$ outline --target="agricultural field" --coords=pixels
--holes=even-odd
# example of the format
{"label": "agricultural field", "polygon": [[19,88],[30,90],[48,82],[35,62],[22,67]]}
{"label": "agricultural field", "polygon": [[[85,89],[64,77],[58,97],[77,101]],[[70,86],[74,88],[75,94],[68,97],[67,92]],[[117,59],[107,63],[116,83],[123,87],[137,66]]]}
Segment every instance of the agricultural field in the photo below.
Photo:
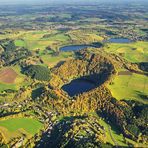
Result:
{"label": "agricultural field", "polygon": [[17,90],[23,85],[21,84],[25,85],[23,86],[28,85],[26,84],[30,82],[27,82],[26,76],[21,73],[21,71],[20,67],[16,65],[17,66],[13,66],[0,69],[0,91],[3,91],[8,89]]}
{"label": "agricultural field", "polygon": [[108,52],[113,53],[120,55],[126,59],[127,60],[134,63],[137,62],[147,62],[148,60],[148,42],[146,42],[140,41],[140,42],[126,43],[123,44],[119,43],[110,43],[105,46],[105,50]]}
{"label": "agricultural field", "polygon": [[0,73],[0,81],[3,83],[11,84],[15,83],[16,77],[17,79],[17,73],[12,69],[10,68],[6,69],[8,68],[1,70]]}
{"label": "agricultural field", "polygon": [[36,49],[44,50],[47,48],[45,47],[50,47],[54,50],[57,50],[62,46],[70,44],[89,44],[94,42],[98,42],[103,40],[103,37],[102,37],[98,35],[97,36],[95,32],[85,31],[83,31],[79,30],[63,32],[54,30],[47,30],[43,31],[29,31],[25,32],[23,31],[17,32],[12,36],[8,34],[3,35],[3,39],[7,38],[14,40],[15,46],[20,47],[24,47],[30,50],[38,50]]}
{"label": "agricultural field", "polygon": [[122,75],[116,76],[112,83],[114,83],[109,85],[108,86],[108,87],[111,91],[112,95],[119,100],[127,99],[131,100],[135,100],[145,102],[147,103],[147,99],[146,99],[148,95],[148,80],[147,76],[140,75],[138,74],[134,74],[133,72],[133,74],[129,76],[127,75]]}
{"label": "agricultural field", "polygon": [[69,52],[63,52],[61,53],[57,56],[52,55],[48,54],[50,55],[41,55],[42,60],[43,60],[45,65],[49,67],[53,67],[57,65],[59,63],[69,59],[73,58],[73,53]]}
{"label": "agricultural field", "polygon": [[66,33],[70,36],[70,37],[72,41],[77,43],[80,44],[90,44],[90,43],[103,41],[104,38],[98,35],[97,36],[97,32],[92,32],[88,30],[83,30],[85,31],[81,30],[73,30],[75,31],[70,31]]}
{"label": "agricultural field", "polygon": [[29,138],[30,137],[39,131],[43,126],[44,125],[35,119],[25,118],[11,118],[13,119],[9,118],[11,119],[1,120],[0,123],[0,130],[3,134],[4,138],[5,137],[4,139],[8,142],[13,138],[22,136],[23,134]]}
{"label": "agricultural field", "polygon": [[[29,49],[30,50],[34,50],[38,49],[43,50],[47,47],[50,46],[54,48],[54,51],[57,47],[56,43],[57,44],[59,44],[60,41],[61,43],[68,40],[69,38],[65,35],[61,33],[59,33],[59,34],[55,32],[56,33],[49,31],[31,31],[26,33],[22,32],[19,36],[19,37],[15,39],[15,45],[18,46],[22,47],[22,46]],[[48,35],[50,34],[50,36],[49,37],[45,37]]]}

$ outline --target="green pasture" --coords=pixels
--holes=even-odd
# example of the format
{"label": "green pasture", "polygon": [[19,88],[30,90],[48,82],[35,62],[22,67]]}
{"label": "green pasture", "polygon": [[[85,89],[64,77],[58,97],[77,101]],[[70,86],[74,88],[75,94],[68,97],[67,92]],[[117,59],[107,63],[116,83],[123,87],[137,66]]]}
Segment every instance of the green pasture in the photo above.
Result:
{"label": "green pasture", "polygon": [[8,84],[0,83],[0,92],[1,92],[8,89],[17,90],[16,85],[14,84]]}
{"label": "green pasture", "polygon": [[148,78],[147,76],[133,73],[132,75],[117,75],[113,81],[113,84],[108,85],[108,87],[111,92],[113,96],[114,97],[119,100],[126,99],[131,99],[140,101],[144,102],[144,103],[148,101],[146,98],[147,95],[148,97]]}
{"label": "green pasture", "polygon": [[43,127],[42,123],[41,123],[38,121],[34,119],[28,118],[13,118],[11,119],[1,120],[0,123],[0,127],[4,127],[4,128],[8,129],[9,132],[15,132],[20,129],[22,128],[26,131],[31,134],[35,134],[37,131]]}
{"label": "green pasture", "polygon": [[[54,49],[57,49],[60,44],[64,44],[69,40],[70,40],[69,36],[59,32],[58,33],[53,31],[29,31],[31,32],[27,31],[29,32],[20,35],[19,38],[21,38],[21,40],[16,38],[15,43],[16,46],[22,46],[27,48],[31,50],[35,50],[38,49],[43,50],[48,46],[49,46]],[[46,37],[48,38],[43,38],[44,35],[48,35],[48,34],[52,36]]]}
{"label": "green pasture", "polygon": [[21,137],[25,135],[26,138],[30,138],[36,133],[43,127],[43,124],[37,120],[35,119],[27,118],[23,118],[24,117],[20,118],[13,118],[4,120],[0,120],[0,132],[2,133],[3,137],[6,142],[6,143],[10,141],[14,138]]}
{"label": "green pasture", "polygon": [[79,30],[73,30],[75,31],[70,31],[67,33],[70,37],[72,41],[73,40],[76,44],[89,44],[93,42],[103,41],[103,37],[100,36],[95,33],[91,33],[88,31],[89,32],[85,31]]}
{"label": "green pasture", "polygon": [[63,61],[64,61],[69,58],[73,56],[73,53],[71,52],[61,52],[58,56],[54,56],[49,54],[45,55],[41,55],[42,60],[44,61],[45,65],[51,67],[55,66],[58,62]]}
{"label": "green pasture", "polygon": [[140,41],[136,42],[130,43],[109,43],[105,46],[105,50],[108,52],[119,54],[120,54],[126,59],[131,62],[147,62],[148,60],[148,42]]}
{"label": "green pasture", "polygon": [[20,39],[16,40],[15,41],[15,46],[22,47],[26,47],[26,45],[24,41],[22,40],[18,40]]}
{"label": "green pasture", "polygon": [[112,143],[110,144],[115,145],[114,140],[118,145],[119,146],[127,146],[124,141],[124,137],[123,136],[119,131],[114,125],[109,125],[111,124],[105,123],[107,122],[102,119],[99,120],[100,125],[104,127],[105,129],[106,138],[107,142]]}

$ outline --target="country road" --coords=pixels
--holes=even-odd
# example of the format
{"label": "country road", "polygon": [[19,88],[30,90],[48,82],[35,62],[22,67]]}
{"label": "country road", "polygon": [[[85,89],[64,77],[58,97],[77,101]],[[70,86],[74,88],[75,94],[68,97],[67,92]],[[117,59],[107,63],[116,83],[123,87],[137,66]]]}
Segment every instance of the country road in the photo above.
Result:
{"label": "country road", "polygon": [[110,136],[115,145],[115,147],[118,147],[118,143],[117,142],[112,135],[111,131],[111,127],[107,124]]}

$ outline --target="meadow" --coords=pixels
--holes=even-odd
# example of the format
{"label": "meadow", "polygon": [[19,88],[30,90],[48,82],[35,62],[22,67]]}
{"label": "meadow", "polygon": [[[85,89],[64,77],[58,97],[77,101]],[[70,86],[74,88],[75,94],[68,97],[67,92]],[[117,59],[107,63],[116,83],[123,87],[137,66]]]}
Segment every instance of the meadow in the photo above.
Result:
{"label": "meadow", "polygon": [[23,117],[21,118],[12,118],[4,120],[0,120],[0,130],[3,134],[4,138],[7,142],[11,139],[15,137],[20,136],[23,134],[25,134],[27,136],[32,136],[40,130],[43,126],[44,125],[35,119],[27,118],[23,118]]}
{"label": "meadow", "polygon": [[115,53],[121,55],[127,60],[130,62],[134,62],[132,63],[139,62],[147,62],[148,60],[148,42],[140,41],[136,41],[138,42],[126,43],[122,43],[124,44],[118,43],[108,43],[105,47],[104,49],[108,52],[113,53]]}
{"label": "meadow", "polygon": [[52,54],[42,55],[41,56],[42,60],[44,61],[44,65],[50,67],[51,68],[55,66],[60,62],[62,62],[69,59],[73,57],[73,53],[71,52],[61,52],[61,54],[60,52],[58,56],[53,56]]}
{"label": "meadow", "polygon": [[117,144],[119,146],[127,146],[125,143],[123,135],[119,131],[117,128],[118,127],[116,127],[112,124],[108,124],[105,120],[101,119],[99,121],[100,125],[101,125],[105,128],[106,134],[106,141],[108,141],[113,145]]}
{"label": "meadow", "polygon": [[112,84],[108,84],[108,86],[107,86],[110,90],[112,94],[116,99],[121,100],[125,99],[134,100],[140,101],[146,103],[148,102],[148,100],[146,99],[148,95],[148,77],[143,75],[132,73],[132,75],[117,75],[113,81]]}

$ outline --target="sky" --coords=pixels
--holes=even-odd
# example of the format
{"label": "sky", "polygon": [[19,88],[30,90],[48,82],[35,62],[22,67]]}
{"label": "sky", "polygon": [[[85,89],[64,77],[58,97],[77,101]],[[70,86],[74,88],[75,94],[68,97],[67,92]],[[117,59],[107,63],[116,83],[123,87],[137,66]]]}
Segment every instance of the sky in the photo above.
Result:
{"label": "sky", "polygon": [[41,4],[52,3],[50,4],[54,3],[58,3],[56,2],[60,3],[64,2],[68,3],[72,2],[70,3],[77,3],[82,2],[80,3],[84,2],[87,3],[85,2],[89,3],[102,2],[120,2],[129,1],[127,2],[136,1],[134,2],[143,1],[148,1],[148,0],[0,0],[0,4]]}

